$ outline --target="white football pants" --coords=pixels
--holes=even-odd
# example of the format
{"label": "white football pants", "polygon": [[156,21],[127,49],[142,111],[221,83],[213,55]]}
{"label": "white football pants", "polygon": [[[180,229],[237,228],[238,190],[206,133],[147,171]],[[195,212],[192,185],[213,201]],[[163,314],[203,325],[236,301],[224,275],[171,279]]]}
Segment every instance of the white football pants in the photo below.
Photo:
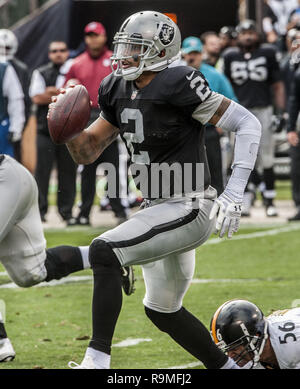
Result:
{"label": "white football pants", "polygon": [[47,274],[44,264],[46,257],[46,242],[40,217],[38,205],[38,189],[34,178],[28,170],[11,157],[6,156],[0,165],[0,260],[11,278],[18,285],[24,287],[29,287],[42,281],[46,278]]}
{"label": "white football pants", "polygon": [[204,243],[209,237],[215,225],[215,219],[209,220],[210,211],[213,205],[213,201],[216,197],[216,190],[210,186],[204,193],[204,198],[192,200],[191,198],[177,198],[148,202],[147,206],[136,213],[127,221],[115,228],[97,237],[108,243],[118,258],[122,266],[135,265],[142,265],[146,289],[146,294],[143,301],[144,305],[151,309],[161,312],[169,313],[178,311],[181,307],[183,298],[193,278],[195,263],[195,248]]}

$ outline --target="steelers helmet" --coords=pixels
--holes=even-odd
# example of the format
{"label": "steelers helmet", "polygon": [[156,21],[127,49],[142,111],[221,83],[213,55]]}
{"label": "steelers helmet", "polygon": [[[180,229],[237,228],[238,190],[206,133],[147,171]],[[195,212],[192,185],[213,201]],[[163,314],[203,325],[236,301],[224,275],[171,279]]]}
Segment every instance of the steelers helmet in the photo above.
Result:
{"label": "steelers helmet", "polygon": [[[160,71],[164,69],[180,55],[181,37],[180,31],[177,25],[167,16],[161,13],[154,11],[143,11],[134,14],[125,20],[120,29],[116,34],[113,41],[114,48],[114,52],[111,58],[112,62],[112,68],[114,76],[121,76],[128,80],[133,80],[139,77],[145,71]],[[122,61],[127,59],[132,59],[138,63],[137,67],[122,68]]]}
{"label": "steelers helmet", "polygon": [[4,62],[12,59],[15,55],[17,51],[18,47],[18,41],[14,33],[11,31],[7,29],[0,29],[0,61]]}
{"label": "steelers helmet", "polygon": [[261,310],[254,304],[246,300],[231,300],[226,302],[217,309],[211,320],[210,327],[212,337],[214,341],[220,348],[223,352],[227,353],[239,346],[244,346],[243,350],[235,360],[236,364],[240,362],[246,354],[249,354],[251,358],[253,367],[258,363],[268,337],[268,327],[267,322]]}

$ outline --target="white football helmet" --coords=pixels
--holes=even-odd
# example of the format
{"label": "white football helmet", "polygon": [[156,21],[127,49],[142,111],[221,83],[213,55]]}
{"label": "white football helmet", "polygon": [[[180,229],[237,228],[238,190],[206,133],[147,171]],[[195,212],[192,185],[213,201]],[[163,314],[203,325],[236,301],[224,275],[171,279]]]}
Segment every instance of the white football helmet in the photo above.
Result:
{"label": "white football helmet", "polygon": [[3,62],[13,59],[17,51],[18,47],[18,41],[14,33],[11,31],[7,29],[0,29],[0,61]]}
{"label": "white football helmet", "polygon": [[[158,12],[152,11],[143,11],[134,14],[125,20],[120,29],[116,34],[113,42],[114,48],[114,52],[111,58],[112,62],[112,68],[114,76],[121,76],[128,80],[133,80],[139,77],[145,71],[160,71],[166,68],[172,62],[180,56],[181,36],[178,26],[167,16]],[[138,63],[137,67],[122,68],[122,61],[127,59],[133,59]]]}

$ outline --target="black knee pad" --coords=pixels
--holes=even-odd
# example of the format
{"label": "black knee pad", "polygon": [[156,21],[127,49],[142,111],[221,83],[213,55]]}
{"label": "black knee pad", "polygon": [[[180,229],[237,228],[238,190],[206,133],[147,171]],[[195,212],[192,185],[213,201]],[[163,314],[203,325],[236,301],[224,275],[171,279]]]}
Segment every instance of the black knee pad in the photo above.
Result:
{"label": "black knee pad", "polygon": [[119,261],[109,244],[103,240],[99,239],[95,239],[92,243],[89,248],[89,261],[92,269],[100,268],[108,270],[118,270],[119,272],[121,266]]}
{"label": "black knee pad", "polygon": [[158,312],[149,308],[145,306],[145,312],[148,318],[152,321],[155,326],[163,332],[167,332],[168,334],[173,328],[175,324],[176,326],[176,318],[180,316],[181,310],[184,308],[182,308],[178,311],[174,313],[164,313]]}

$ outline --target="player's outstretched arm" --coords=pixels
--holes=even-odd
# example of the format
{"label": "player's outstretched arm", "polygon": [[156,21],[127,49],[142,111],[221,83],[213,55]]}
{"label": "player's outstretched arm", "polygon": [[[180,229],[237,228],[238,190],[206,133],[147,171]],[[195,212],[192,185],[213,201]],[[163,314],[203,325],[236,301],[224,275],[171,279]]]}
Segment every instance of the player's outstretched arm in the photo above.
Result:
{"label": "player's outstretched arm", "polygon": [[235,131],[236,137],[234,152],[234,159],[232,165],[232,174],[228,182],[224,191],[215,202],[210,215],[211,219],[217,215],[216,228],[216,233],[220,233],[221,238],[227,233],[229,238],[238,230],[241,214],[241,207],[244,193],[250,174],[254,167],[257,155],[261,134],[261,125],[257,118],[246,109],[240,105],[224,97],[216,111],[209,121],[210,123],[227,131]]}
{"label": "player's outstretched arm", "polygon": [[67,147],[74,161],[79,164],[88,164],[92,163],[97,159],[107,146],[109,146],[117,137],[119,133],[119,130],[103,118],[100,117],[95,121],[86,129],[81,132],[77,137],[66,143]]}

